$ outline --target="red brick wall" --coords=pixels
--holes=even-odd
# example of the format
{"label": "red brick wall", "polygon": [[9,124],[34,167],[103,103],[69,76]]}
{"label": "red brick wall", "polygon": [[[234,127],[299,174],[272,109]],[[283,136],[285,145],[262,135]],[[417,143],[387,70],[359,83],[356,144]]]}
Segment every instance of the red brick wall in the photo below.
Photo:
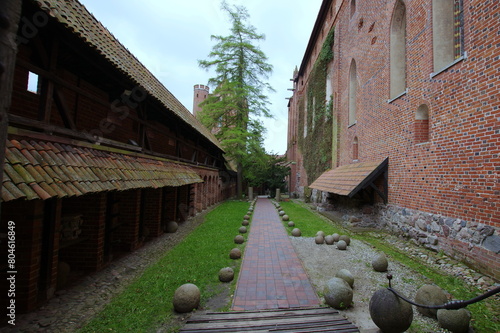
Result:
{"label": "red brick wall", "polygon": [[[500,23],[500,6],[493,1],[481,1],[463,0],[464,34],[464,49],[466,57],[440,73],[434,74],[433,57],[432,0],[406,1],[406,94],[389,102],[390,78],[390,26],[395,4],[394,0],[376,0],[371,1],[357,1],[356,11],[351,18],[349,2],[344,1],[335,22],[334,60],[330,67],[334,94],[334,116],[339,122],[338,151],[333,151],[333,160],[338,159],[340,165],[352,163],[353,139],[358,137],[359,162],[389,158],[389,203],[438,215],[462,219],[472,224],[481,224],[495,227],[497,234],[500,227],[500,189],[498,185],[500,143],[498,83],[500,79],[499,67]],[[355,125],[349,126],[349,68],[354,59],[357,66],[357,120]],[[315,60],[315,52],[311,52],[312,58],[298,80],[299,88],[294,94],[292,110],[296,109],[308,79],[308,74]],[[416,119],[417,111],[422,104],[428,107],[428,120]],[[464,250],[464,256],[471,259],[473,254]],[[322,46],[322,40],[318,40],[315,50]],[[302,180],[305,171],[298,165]],[[307,179],[309,185],[315,179]]]}
{"label": "red brick wall", "polygon": [[[499,76],[496,64],[500,63],[498,57],[499,21],[480,19],[487,7],[489,15],[498,15],[500,9],[491,2],[473,2],[464,0],[465,34],[465,49],[468,58],[433,77],[431,0],[407,1],[407,94],[389,103],[389,33],[394,1],[380,0],[357,3],[357,11],[351,19],[348,5],[341,7],[335,26],[335,38],[332,88],[338,97],[334,107],[340,125],[338,159],[340,165],[352,163],[352,144],[354,137],[358,137],[359,161],[366,161],[389,157],[389,202],[399,205],[495,226],[500,226],[499,208],[498,173],[500,137],[497,118],[499,103],[495,89]],[[356,124],[349,127],[348,113],[349,69],[352,59],[356,60],[358,88]],[[421,104],[427,105],[429,110],[429,143],[424,143],[421,134],[426,125],[424,121],[416,121],[415,114]],[[297,81],[307,80],[307,73]]]}
{"label": "red brick wall", "polygon": [[[41,199],[27,202],[16,201],[11,203],[2,203],[2,233],[7,233],[6,225],[8,221],[15,221],[15,227],[16,273],[16,288],[15,293],[16,311],[20,313],[32,310],[38,305],[38,287],[40,268],[41,245],[43,218],[43,209],[44,205]],[[2,269],[1,277],[2,295],[7,295],[8,286],[7,281],[6,269]],[[6,306],[7,297],[4,296],[1,304]],[[8,253],[2,246],[3,253]]]}

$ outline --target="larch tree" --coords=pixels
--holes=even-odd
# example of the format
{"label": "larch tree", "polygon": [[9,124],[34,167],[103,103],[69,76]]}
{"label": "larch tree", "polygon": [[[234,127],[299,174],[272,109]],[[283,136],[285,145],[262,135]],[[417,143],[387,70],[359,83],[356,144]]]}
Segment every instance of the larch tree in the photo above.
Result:
{"label": "larch tree", "polygon": [[267,63],[267,57],[256,44],[265,38],[265,34],[258,34],[255,27],[247,23],[249,15],[245,7],[229,5],[223,0],[220,7],[228,14],[231,24],[230,35],[226,36],[211,35],[215,43],[208,56],[208,60],[200,60],[199,64],[201,68],[215,70],[215,76],[209,79],[208,84],[215,88],[212,94],[201,104],[202,110],[199,115],[200,121],[208,128],[212,130],[221,143],[226,152],[227,159],[237,167],[237,195],[241,199],[243,187],[243,165],[248,165],[247,161],[257,157],[252,153],[265,154],[265,150],[262,145],[261,137],[265,131],[259,117],[272,117],[268,108],[268,99],[264,92],[274,90],[266,81],[272,72],[272,65]]}

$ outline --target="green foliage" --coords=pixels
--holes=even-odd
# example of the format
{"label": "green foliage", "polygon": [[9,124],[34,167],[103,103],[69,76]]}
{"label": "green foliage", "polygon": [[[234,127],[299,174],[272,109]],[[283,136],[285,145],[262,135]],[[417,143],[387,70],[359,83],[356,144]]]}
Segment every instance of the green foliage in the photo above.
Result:
{"label": "green foliage", "polygon": [[286,161],[286,157],[278,157],[275,155],[269,155],[264,153],[264,154],[253,153],[252,156],[257,156],[258,158],[251,160],[249,165],[244,165],[244,174],[249,186],[262,186],[264,190],[270,189],[271,193],[271,196],[274,196],[275,190],[278,189],[285,191],[286,185],[285,177],[289,175],[290,171],[289,167],[284,165]]}
{"label": "green foliage", "polygon": [[334,32],[333,28],[327,36],[322,46],[320,53],[312,70],[310,76],[306,89],[306,96],[299,101],[299,126],[298,141],[299,147],[304,157],[304,164],[308,177],[309,182],[313,181],[331,166],[333,131],[333,96],[326,96],[326,83],[329,63],[333,60],[333,52]]}
{"label": "green foliage", "polygon": [[211,36],[216,43],[208,56],[209,60],[200,60],[199,64],[202,68],[215,70],[215,76],[209,79],[209,85],[215,87],[214,93],[201,104],[200,120],[209,129],[217,128],[216,136],[220,141],[226,152],[228,159],[233,161],[238,165],[239,181],[238,191],[241,189],[241,179],[242,165],[245,161],[254,159],[249,154],[248,144],[253,145],[262,143],[255,134],[259,131],[262,135],[262,124],[258,118],[259,116],[272,117],[267,107],[269,103],[264,91],[273,91],[272,87],[264,80],[268,79],[273,67],[267,63],[267,57],[255,43],[265,39],[264,34],[258,34],[253,26],[246,24],[249,14],[244,6],[230,6],[223,0],[220,7],[228,14],[232,25],[230,36]]}
{"label": "green foliage", "polygon": [[237,201],[231,201],[223,204],[206,215],[205,221],[179,244],[164,255],[158,262],[151,266],[123,292],[115,297],[98,315],[83,328],[80,332],[154,332],[156,327],[169,321],[173,316],[173,294],[178,287],[186,283],[194,283],[199,287],[202,295],[202,305],[211,297],[219,284],[218,275],[219,270],[224,267],[232,267],[235,271],[235,278],[231,285],[234,290],[241,262],[229,259],[229,253],[232,248],[237,247],[244,250],[244,244],[238,245],[234,244],[233,239],[237,232],[241,218],[248,211],[249,203]]}

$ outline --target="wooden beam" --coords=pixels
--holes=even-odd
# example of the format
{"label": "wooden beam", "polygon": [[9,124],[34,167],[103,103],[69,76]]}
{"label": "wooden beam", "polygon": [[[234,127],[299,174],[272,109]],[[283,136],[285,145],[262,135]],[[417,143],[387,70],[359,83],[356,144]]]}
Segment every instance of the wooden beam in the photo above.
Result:
{"label": "wooden beam", "polygon": [[67,104],[64,96],[60,91],[60,90],[54,87],[54,98],[57,107],[61,116],[66,127],[66,128],[70,128],[72,130],[76,131],[77,129],[73,119],[70,114],[69,107],[68,109]]}
{"label": "wooden beam", "polygon": [[3,181],[3,169],[5,154],[5,147],[7,138],[8,122],[8,114],[11,104],[12,89],[14,76],[17,53],[17,37],[18,25],[20,20],[22,7],[22,1],[16,0],[2,0],[0,3],[0,185]]}

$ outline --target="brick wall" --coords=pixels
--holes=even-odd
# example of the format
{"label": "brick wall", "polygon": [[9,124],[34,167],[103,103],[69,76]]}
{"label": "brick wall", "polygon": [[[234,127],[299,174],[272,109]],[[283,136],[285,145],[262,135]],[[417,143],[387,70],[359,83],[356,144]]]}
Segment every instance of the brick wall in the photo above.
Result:
{"label": "brick wall", "polygon": [[[494,227],[496,236],[500,227],[500,191],[499,186],[500,144],[498,84],[500,77],[499,71],[500,19],[500,6],[494,1],[463,1],[465,57],[440,73],[434,73],[433,52],[432,0],[405,1],[406,11],[406,93],[389,102],[390,82],[390,35],[391,21],[396,2],[392,0],[357,1],[356,10],[351,16],[349,1],[344,2],[335,20],[335,32],[334,59],[330,67],[333,72],[331,85],[335,96],[334,115],[339,122],[338,150],[331,152],[340,165],[353,163],[353,138],[358,137],[359,162],[389,158],[389,202],[399,207],[412,209],[452,218],[459,218],[470,223]],[[350,66],[354,59],[357,71],[356,123],[351,126],[348,119]],[[299,87],[292,101],[298,104],[303,79],[305,88],[315,52],[298,79]],[[465,259],[473,256],[472,251],[466,245],[459,251]],[[418,112],[423,108],[428,111],[428,119],[421,119]],[[305,171],[298,166],[302,180]],[[318,40],[315,50],[322,45],[322,40]],[[315,179],[307,179],[309,184]]]}

